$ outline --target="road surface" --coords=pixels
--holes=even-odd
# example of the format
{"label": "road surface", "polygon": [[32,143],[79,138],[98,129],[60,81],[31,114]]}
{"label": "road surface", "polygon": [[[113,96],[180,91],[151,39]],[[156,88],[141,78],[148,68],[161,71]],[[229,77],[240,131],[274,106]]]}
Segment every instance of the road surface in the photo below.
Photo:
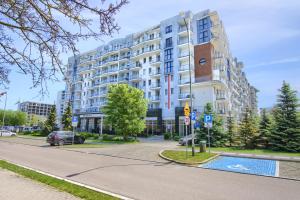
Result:
{"label": "road surface", "polygon": [[165,200],[170,199],[174,200],[191,199],[214,200],[218,199],[227,200],[238,200],[242,199],[257,200],[263,199],[278,200],[286,199],[290,200],[299,199],[300,195],[300,181],[295,181],[275,178],[233,173],[183,166],[170,163],[157,157],[157,154],[161,148],[168,147],[169,143],[146,143],[126,145],[117,145],[112,147],[108,147],[93,149],[75,149],[55,148],[35,142],[32,146],[27,140],[26,144],[18,144],[10,140],[0,140],[0,159],[4,159],[12,162],[17,163],[55,175],[79,182],[135,199],[160,199]]}

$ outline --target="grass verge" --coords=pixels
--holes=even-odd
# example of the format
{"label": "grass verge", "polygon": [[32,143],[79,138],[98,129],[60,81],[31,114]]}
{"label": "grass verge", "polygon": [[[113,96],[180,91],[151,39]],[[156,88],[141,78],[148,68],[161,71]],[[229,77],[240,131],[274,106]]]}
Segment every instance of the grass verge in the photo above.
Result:
{"label": "grass verge", "polygon": [[[273,151],[268,149],[243,149],[235,147],[211,147],[211,151],[218,152],[238,153],[249,154],[261,155],[278,156],[283,156],[296,157],[300,157],[300,153],[284,152],[277,151]],[[185,146],[181,146],[181,148],[185,148]],[[200,149],[198,148],[200,147],[196,147],[196,150]],[[189,144],[189,149],[191,149],[191,147]],[[207,146],[207,150],[208,152],[208,148]]]}
{"label": "grass verge", "polygon": [[166,150],[162,152],[162,154],[163,156],[170,159],[181,163],[192,164],[198,164],[203,162],[217,155],[218,154],[213,153],[203,152],[204,153],[195,152],[195,156],[192,156],[192,152],[190,151],[188,151],[188,155],[186,158],[186,153],[185,151],[167,150]]}
{"label": "grass verge", "polygon": [[106,194],[95,191],[87,188],[70,183],[66,181],[62,180],[49,176],[18,166],[2,160],[0,160],[0,167],[18,174],[31,179],[45,184],[53,187],[61,191],[67,192],[77,197],[88,200],[95,200],[99,199],[104,200],[109,200],[118,199],[118,198],[110,196]]}
{"label": "grass verge", "polygon": [[275,151],[264,149],[242,149],[226,147],[218,148],[211,148],[212,151],[219,152],[223,152],[238,153],[251,154],[262,155],[279,156],[285,156],[296,157],[300,157],[300,153],[296,153],[284,152]]}

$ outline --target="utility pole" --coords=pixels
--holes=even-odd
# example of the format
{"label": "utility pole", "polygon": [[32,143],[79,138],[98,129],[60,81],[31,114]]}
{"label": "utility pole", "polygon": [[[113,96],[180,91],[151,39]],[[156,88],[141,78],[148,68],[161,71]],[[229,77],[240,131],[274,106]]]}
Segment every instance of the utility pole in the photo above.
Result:
{"label": "utility pole", "polygon": [[3,112],[2,127],[4,127],[5,123],[4,125],[5,121],[6,108],[7,102],[7,92],[2,92],[1,94],[0,92],[0,96],[6,95],[5,96],[5,100]]}
{"label": "utility pole", "polygon": [[[183,11],[183,13],[180,13],[180,14],[183,18],[188,34],[188,48],[189,56],[188,62],[189,68],[189,86],[190,100],[191,112],[195,111],[193,109],[192,89],[192,81],[191,64],[191,58],[190,41],[190,22],[191,22],[190,18],[185,16],[186,15]],[[190,127],[190,131],[192,135],[192,156],[196,155],[195,154],[195,150],[194,135],[194,128],[191,117],[190,115],[190,123],[191,121]],[[186,18],[188,18],[188,23],[186,19]]]}

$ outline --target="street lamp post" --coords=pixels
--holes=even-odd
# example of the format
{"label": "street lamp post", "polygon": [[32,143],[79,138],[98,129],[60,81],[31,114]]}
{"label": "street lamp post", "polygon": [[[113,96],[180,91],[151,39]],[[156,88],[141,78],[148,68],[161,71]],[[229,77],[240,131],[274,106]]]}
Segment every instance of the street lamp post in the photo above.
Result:
{"label": "street lamp post", "polygon": [[[188,53],[189,59],[188,63],[189,67],[189,86],[190,100],[191,112],[193,112],[193,107],[192,90],[192,83],[191,66],[191,59],[190,42],[190,25],[191,21],[190,18],[185,16],[186,15],[185,12],[181,12],[180,14],[183,18],[188,34],[188,49],[189,55]],[[192,156],[196,155],[195,154],[195,150],[194,135],[194,125],[192,119],[190,120],[191,122],[190,127],[190,131],[192,135]],[[186,19],[186,18],[188,18],[188,23]],[[191,116],[190,117],[191,119]]]}
{"label": "street lamp post", "polygon": [[[0,96],[6,95],[5,96],[5,100],[3,112],[2,125],[3,128],[4,126],[5,119],[5,115],[7,100],[7,92],[2,92],[1,94],[0,92]],[[1,135],[2,137],[2,132]]]}

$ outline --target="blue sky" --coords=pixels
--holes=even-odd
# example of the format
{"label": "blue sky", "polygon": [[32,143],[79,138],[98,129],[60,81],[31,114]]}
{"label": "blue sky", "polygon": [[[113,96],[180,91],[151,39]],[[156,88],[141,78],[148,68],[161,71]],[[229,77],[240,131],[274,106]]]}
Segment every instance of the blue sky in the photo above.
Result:
{"label": "blue sky", "polygon": [[[222,1],[218,0],[166,0],[160,1],[138,0],[131,0],[129,4],[125,6],[117,16],[118,23],[121,27],[119,34],[115,34],[113,38],[122,37],[130,33],[136,32],[148,27],[156,24],[160,21],[178,14],[181,10],[189,10],[196,12],[207,9],[216,10],[219,14],[224,24],[229,40],[232,54],[245,63],[245,70],[250,83],[256,87],[260,92],[258,94],[259,107],[268,107],[273,106],[276,100],[277,90],[281,85],[283,80],[289,82],[294,90],[300,91],[300,50],[299,46],[300,42],[300,1],[296,0],[270,0],[266,1],[256,0],[247,1],[233,0]],[[31,89],[31,80],[23,75],[13,71],[10,75],[10,83],[8,93],[8,100],[7,107],[12,110],[17,108],[16,102],[20,99],[22,101],[40,101],[50,103],[56,102],[56,93],[64,88],[64,82],[54,82],[48,83],[49,96],[42,97],[38,95],[38,89]],[[82,41],[78,43],[78,49],[82,52],[94,49],[112,38],[103,38],[103,41],[96,41],[92,40]],[[66,64],[71,53],[62,58]],[[1,109],[3,106],[3,97],[0,103]]]}

